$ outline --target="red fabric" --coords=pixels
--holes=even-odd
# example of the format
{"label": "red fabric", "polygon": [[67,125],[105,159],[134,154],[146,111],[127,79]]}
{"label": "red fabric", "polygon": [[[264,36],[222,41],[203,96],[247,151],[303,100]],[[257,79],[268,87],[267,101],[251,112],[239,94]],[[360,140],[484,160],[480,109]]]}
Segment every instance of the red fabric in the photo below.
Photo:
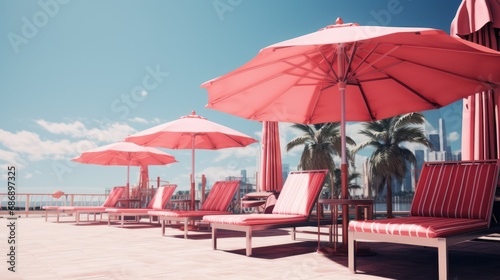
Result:
{"label": "red fabric", "polygon": [[307,216],[299,215],[272,214],[243,214],[241,215],[232,215],[214,216],[208,215],[203,217],[203,220],[207,222],[219,224],[244,225],[256,225],[279,224],[283,224],[301,222],[307,221]]}
{"label": "red fabric", "polygon": [[349,230],[359,232],[366,232],[395,235],[433,238],[449,236],[488,228],[488,224],[485,220],[471,219],[447,218],[425,217],[405,217],[399,218],[378,220],[356,221],[351,221],[349,224]]}
{"label": "red fabric", "polygon": [[208,196],[202,206],[200,210],[209,211],[226,211],[237,190],[240,183],[239,179],[234,181],[219,181],[214,184]]}
{"label": "red fabric", "polygon": [[500,28],[500,3],[496,0],[464,0],[458,9],[456,15],[451,24],[450,34],[454,36],[458,35],[461,36],[467,35],[481,30],[486,24],[490,23],[493,27]]}
{"label": "red fabric", "polygon": [[416,189],[410,213],[411,216],[423,216],[476,219],[488,221],[491,215],[491,206],[493,199],[498,166],[494,162],[491,164],[436,164],[428,163],[424,164]]}
{"label": "red fabric", "polygon": [[[494,90],[486,90],[467,97],[463,101],[462,126],[462,159],[467,160],[500,159],[500,113],[498,109],[500,105],[500,94]],[[496,0],[463,0],[451,25],[451,29],[450,34],[461,38],[468,41],[476,43],[494,50],[500,51],[500,42],[498,36],[500,29],[500,3]]]}
{"label": "red fabric", "polygon": [[[253,59],[235,70],[201,85],[208,90],[208,103],[206,107],[249,119],[310,124],[341,121],[341,105],[345,105],[345,121],[370,121],[410,112],[432,109],[450,104],[475,92],[494,88],[487,85],[486,81],[496,83],[500,81],[500,55],[488,48],[449,36],[442,31],[433,29],[361,26],[346,26],[317,31],[263,48]],[[348,69],[339,75],[339,61],[343,62]],[[345,103],[341,103],[341,89],[345,89]],[[345,59],[336,59],[339,53]],[[332,108],[331,104],[337,104],[336,108]]]}
{"label": "red fabric", "polygon": [[281,156],[279,132],[279,127],[277,122],[262,121],[262,126],[261,159],[260,165],[259,180],[260,191],[277,192],[281,192],[283,185],[282,163]]}

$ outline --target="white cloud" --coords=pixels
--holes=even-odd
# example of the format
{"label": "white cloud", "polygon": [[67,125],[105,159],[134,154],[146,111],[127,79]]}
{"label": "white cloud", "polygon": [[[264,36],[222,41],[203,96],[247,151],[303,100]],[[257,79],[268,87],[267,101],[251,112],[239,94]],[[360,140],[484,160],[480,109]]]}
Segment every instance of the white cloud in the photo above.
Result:
{"label": "white cloud", "polygon": [[17,167],[21,167],[25,166],[21,163],[21,160],[18,154],[14,152],[2,150],[0,150],[0,161],[2,161],[6,162],[5,166],[5,169],[4,166],[1,167],[6,170],[7,166],[9,166],[13,165]]}
{"label": "white cloud", "polygon": [[458,132],[454,131],[450,133],[449,136],[449,140],[450,142],[454,142],[460,139],[460,134]]}
{"label": "white cloud", "polygon": [[50,132],[49,133],[66,135],[74,137],[84,137],[86,129],[84,124],[78,121],[77,121],[70,123],[56,123],[48,122],[44,120],[36,120],[35,122],[43,128]]}
{"label": "white cloud", "polygon": [[123,141],[123,139],[129,135],[137,131],[127,124],[114,122],[109,124],[103,125],[99,128],[88,128],[82,123],[78,121],[67,123],[60,123],[50,122],[43,120],[36,120],[35,122],[43,128],[53,134],[69,136],[75,138],[83,138],[94,141],[110,143],[112,142]]}
{"label": "white cloud", "polygon": [[128,121],[136,123],[148,124],[149,123],[146,119],[138,117],[134,117],[136,118],[132,118],[128,119]]}
{"label": "white cloud", "polygon": [[439,130],[434,127],[426,118],[425,120],[424,129],[426,134],[437,134]]}
{"label": "white cloud", "polygon": [[346,135],[352,139],[356,142],[356,145],[358,145],[365,142],[371,140],[366,136],[359,133],[364,127],[363,123],[359,122],[355,122],[357,123],[348,123],[346,126]]}
{"label": "white cloud", "polygon": [[240,148],[229,148],[225,149],[217,150],[217,155],[213,160],[213,162],[219,162],[223,160],[234,158],[255,158],[260,152],[260,145],[254,144],[248,146]]}
{"label": "white cloud", "polygon": [[[87,140],[82,140],[74,142],[67,140],[54,141],[50,140],[42,140],[38,134],[25,130],[14,133],[0,129],[0,143],[14,153],[20,156],[27,156],[30,161],[37,161],[45,159],[53,159],[58,160],[63,159],[71,155],[75,155],[79,153],[95,146],[93,143]],[[7,152],[8,156],[11,153]]]}

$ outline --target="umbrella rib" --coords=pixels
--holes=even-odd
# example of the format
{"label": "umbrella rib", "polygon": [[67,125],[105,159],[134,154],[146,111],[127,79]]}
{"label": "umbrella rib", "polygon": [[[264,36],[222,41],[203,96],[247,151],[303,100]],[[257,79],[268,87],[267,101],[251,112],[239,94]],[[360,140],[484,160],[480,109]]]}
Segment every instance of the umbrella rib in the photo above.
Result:
{"label": "umbrella rib", "polygon": [[[372,62],[363,63],[358,64],[361,65],[365,65],[364,69],[362,69],[356,74],[359,76],[363,75],[363,71],[364,72],[371,67],[377,70],[377,72],[382,72],[380,71],[386,68],[394,66],[392,65],[386,66],[382,68],[377,68],[373,65],[386,57],[390,57],[395,59],[399,61],[399,63],[395,63],[395,64],[399,64],[403,61],[399,59],[389,55],[401,46],[397,45],[390,50],[382,53],[376,53],[382,55],[374,61]],[[362,62],[364,62],[375,52],[377,48],[381,44],[377,44],[370,52],[368,55],[366,55]],[[368,74],[374,71],[369,71],[371,72],[365,73]],[[352,72],[355,73],[357,72]]]}
{"label": "umbrella rib", "polygon": [[368,102],[367,101],[366,95],[363,88],[362,87],[361,83],[359,83],[358,87],[361,93],[362,98],[368,112],[372,120],[373,121],[377,120],[376,119],[370,107]]}
{"label": "umbrella rib", "polygon": [[325,78],[330,78],[330,75],[326,72],[321,69],[315,62],[308,57],[306,56],[307,59],[315,64],[316,64],[317,68],[321,70],[320,74],[312,69],[308,69],[302,66],[302,64],[297,64],[287,61],[283,62],[293,67],[288,70],[283,72],[284,73],[297,76],[304,77],[304,76],[296,74],[291,73],[290,71],[297,70],[297,69],[306,71],[309,73],[319,76],[319,78],[316,78],[307,76],[307,78],[316,79],[319,81]]}
{"label": "umbrella rib", "polygon": [[[408,60],[401,60],[400,58],[392,56],[388,53],[383,55],[397,60],[401,63],[408,63],[412,64],[417,65],[424,68],[439,71],[439,72],[448,74],[452,76],[463,78],[463,79],[472,81],[473,82],[480,82],[485,85],[492,88],[497,87],[500,85],[490,82],[484,80],[480,80],[476,78],[472,78],[462,75],[441,69],[429,66],[423,64]],[[416,46],[406,45],[404,46],[400,46],[398,47],[405,48],[414,48],[434,50],[442,51],[446,51],[460,53],[469,53],[471,52],[458,50],[442,49],[428,47]],[[387,68],[389,67],[384,67]]]}
{"label": "umbrella rib", "polygon": [[[352,62],[357,50],[357,42],[354,42],[353,47],[353,49],[351,53],[350,57],[348,61],[348,64],[345,71],[347,72],[345,74],[344,72],[344,77],[346,77],[345,81],[346,79],[347,81],[347,75],[352,64]],[[354,73],[356,72],[352,72],[350,73]]]}
{"label": "umbrella rib", "polygon": [[[235,92],[229,93],[222,97],[210,103],[214,103],[219,102],[232,97],[232,96],[244,91],[257,85],[273,79],[280,76],[285,74],[298,76],[299,77],[304,77],[296,74],[289,73],[290,69],[286,71],[280,72],[261,80],[256,81],[253,83],[241,89],[235,90]],[[240,71],[236,72],[237,74],[248,71],[254,70],[258,68],[264,67],[271,64],[275,63],[274,60],[273,62],[269,62],[264,64],[260,64],[250,68],[244,69]],[[305,69],[305,70],[310,71],[309,69],[303,68],[300,63],[300,65],[291,63],[287,61],[283,63],[286,63],[294,67]],[[304,57],[304,53],[299,55],[295,55],[290,57]]]}
{"label": "umbrella rib", "polygon": [[[359,62],[357,67],[351,71],[351,76],[355,74],[357,75],[358,74],[358,70],[364,63],[368,58],[369,57],[375,52],[376,46],[375,46],[368,54],[363,57],[359,56],[361,59],[361,61]],[[358,54],[353,52],[353,56],[356,55]],[[356,49],[355,52],[357,49],[356,47]]]}
{"label": "umbrella rib", "polygon": [[[335,70],[332,66],[333,66],[334,58],[335,60],[336,55],[334,54],[332,58],[332,61],[329,61],[325,55],[321,50],[320,53],[324,60],[327,62],[328,66],[329,67],[331,72],[329,73],[333,74],[334,77],[336,81],[339,81],[339,78]],[[335,51],[336,53],[336,48]]]}

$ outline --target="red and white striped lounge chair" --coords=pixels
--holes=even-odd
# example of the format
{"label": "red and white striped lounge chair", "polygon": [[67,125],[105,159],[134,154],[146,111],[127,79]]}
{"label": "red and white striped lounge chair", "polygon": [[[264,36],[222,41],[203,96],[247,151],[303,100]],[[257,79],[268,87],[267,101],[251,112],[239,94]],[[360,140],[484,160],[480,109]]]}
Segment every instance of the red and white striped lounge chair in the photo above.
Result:
{"label": "red and white striped lounge chair", "polygon": [[148,211],[148,215],[153,216],[157,216],[162,225],[162,235],[165,235],[166,221],[172,221],[183,222],[184,226],[184,238],[188,238],[188,224],[192,221],[201,221],[204,215],[223,215],[232,214],[227,210],[240,185],[240,180],[231,180],[229,181],[217,181],[213,186],[209,194],[199,210],[185,211],[161,210],[163,211]]}
{"label": "red and white striped lounge chair", "polygon": [[43,208],[46,212],[45,220],[46,222],[50,212],[51,213],[55,213],[57,216],[57,222],[59,222],[59,218],[61,213],[66,213],[75,214],[76,223],[79,224],[80,220],[80,214],[86,213],[87,214],[94,214],[94,221],[96,221],[96,215],[100,213],[100,219],[102,219],[102,214],[106,208],[113,207],[118,203],[118,201],[122,196],[125,191],[126,187],[119,186],[121,187],[114,187],[111,191],[104,203],[100,206],[44,206]]}
{"label": "red and white striped lounge chair", "polygon": [[424,164],[415,192],[410,212],[410,216],[398,218],[360,221],[353,221],[349,222],[348,245],[348,266],[352,273],[356,273],[356,259],[355,250],[358,241],[366,240],[424,246],[437,248],[438,256],[439,280],[448,279],[448,246],[473,239],[487,234],[489,229],[498,177],[500,160],[486,160],[484,161],[430,162]]}
{"label": "red and white striped lounge chair", "polygon": [[294,171],[289,174],[271,214],[249,214],[233,215],[213,216],[209,215],[204,217],[203,220],[210,223],[212,230],[212,236],[213,250],[217,249],[217,230],[219,229],[246,232],[246,255],[251,257],[252,251],[251,239],[253,231],[263,230],[275,228],[283,228],[290,227],[294,229],[292,236],[295,240],[295,227],[317,225],[317,220],[312,225],[309,217],[321,191],[327,170],[312,170],[308,171]]}
{"label": "red and white striped lounge chair", "polygon": [[[124,225],[125,216],[135,216],[135,221],[139,222],[141,216],[148,215],[148,211],[155,210],[160,210],[165,209],[168,202],[172,196],[177,186],[178,185],[172,184],[161,186],[157,189],[153,197],[149,203],[146,208],[106,208],[105,211],[108,215],[108,226],[113,221],[120,220],[120,227],[123,227]],[[151,215],[149,221],[151,224]]]}

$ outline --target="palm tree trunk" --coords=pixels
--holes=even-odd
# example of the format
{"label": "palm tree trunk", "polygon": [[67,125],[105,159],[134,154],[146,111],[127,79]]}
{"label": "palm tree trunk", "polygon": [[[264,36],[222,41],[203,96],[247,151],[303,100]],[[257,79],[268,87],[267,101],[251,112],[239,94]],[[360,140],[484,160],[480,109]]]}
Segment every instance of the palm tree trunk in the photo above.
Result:
{"label": "palm tree trunk", "polygon": [[387,188],[386,194],[387,214],[387,218],[393,218],[392,207],[392,180],[391,176],[387,176],[386,182]]}

